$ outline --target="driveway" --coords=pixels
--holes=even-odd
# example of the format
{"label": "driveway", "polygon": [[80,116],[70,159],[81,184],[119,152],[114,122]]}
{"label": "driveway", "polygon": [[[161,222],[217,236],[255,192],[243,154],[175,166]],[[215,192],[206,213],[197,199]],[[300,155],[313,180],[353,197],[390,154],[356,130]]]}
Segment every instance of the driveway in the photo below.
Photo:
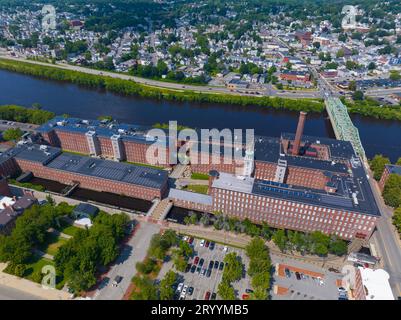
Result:
{"label": "driveway", "polygon": [[[130,285],[132,277],[136,274],[136,263],[144,260],[152,237],[155,234],[160,232],[160,225],[145,222],[141,222],[133,237],[127,242],[120,255],[96,291],[93,298],[96,300],[121,300]],[[112,287],[112,282],[117,275],[121,276],[122,280],[117,287]]]}

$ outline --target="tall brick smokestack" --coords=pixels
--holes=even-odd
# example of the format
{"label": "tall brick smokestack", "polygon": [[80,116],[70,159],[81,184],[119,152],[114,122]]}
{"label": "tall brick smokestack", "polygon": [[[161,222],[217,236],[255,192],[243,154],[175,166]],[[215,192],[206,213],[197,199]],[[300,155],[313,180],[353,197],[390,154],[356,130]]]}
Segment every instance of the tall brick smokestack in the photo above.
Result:
{"label": "tall brick smokestack", "polygon": [[302,135],[303,135],[304,126],[306,118],[307,113],[302,111],[301,110],[300,114],[295,137],[294,143],[292,149],[292,155],[298,155],[300,147]]}

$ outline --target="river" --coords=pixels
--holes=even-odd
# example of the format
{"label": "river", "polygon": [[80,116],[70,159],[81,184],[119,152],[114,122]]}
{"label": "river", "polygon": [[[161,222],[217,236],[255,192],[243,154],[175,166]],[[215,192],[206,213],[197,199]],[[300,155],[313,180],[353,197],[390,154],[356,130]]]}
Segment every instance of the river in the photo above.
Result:
{"label": "river", "polygon": [[[151,125],[158,122],[165,123],[171,120],[176,120],[180,124],[195,128],[236,128],[241,129],[254,128],[256,134],[271,136],[279,136],[281,132],[295,132],[298,116],[296,112],[270,110],[268,108],[214,104],[206,104],[153,100],[135,97],[127,97],[105,92],[80,87],[76,85],[40,79],[25,75],[0,70],[0,105],[7,104],[15,104],[29,107],[35,103],[39,103],[43,109],[49,110],[59,114],[68,114],[75,117],[92,119],[102,115],[110,115],[118,121],[142,125]],[[401,156],[401,122],[371,119],[357,116],[353,116],[353,122],[358,127],[363,144],[368,157],[378,153],[384,154],[394,161]],[[305,134],[317,136],[334,137],[333,131],[330,123],[324,114],[309,114],[305,127]]]}

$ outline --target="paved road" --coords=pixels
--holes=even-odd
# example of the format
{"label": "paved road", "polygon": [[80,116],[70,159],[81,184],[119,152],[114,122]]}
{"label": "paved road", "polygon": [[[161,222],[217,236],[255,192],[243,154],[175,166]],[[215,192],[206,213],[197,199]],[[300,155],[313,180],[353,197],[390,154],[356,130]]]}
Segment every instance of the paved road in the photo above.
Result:
{"label": "paved road", "polygon": [[[139,83],[151,86],[183,91],[188,90],[196,92],[234,94],[239,95],[260,97],[269,94],[269,95],[290,98],[320,98],[321,96],[320,91],[303,91],[299,90],[295,91],[279,91],[271,89],[268,93],[266,89],[262,90],[250,89],[236,91],[232,91],[224,87],[204,86],[186,85],[161,81],[154,80],[131,76],[125,74],[102,71],[67,64],[63,63],[59,63],[54,65],[41,62],[38,61],[26,60],[22,58],[18,58],[7,55],[4,51],[0,51],[0,57],[12,60],[23,61],[29,63],[43,65],[77,71],[90,74],[103,75],[126,80],[132,80]],[[248,92],[259,92],[259,94],[251,94]]]}
{"label": "paved road", "polygon": [[[160,231],[160,226],[158,225],[145,222],[141,222],[139,228],[131,239],[126,245],[121,254],[117,259],[115,263],[106,276],[111,280],[102,283],[95,294],[94,299],[99,300],[121,300],[130,285],[132,277],[136,274],[136,268],[135,266],[137,262],[141,262],[145,258],[152,236]],[[118,286],[119,287],[112,287],[112,282],[117,275],[124,277]]]}
{"label": "paved road", "polygon": [[0,300],[41,300],[40,298],[34,295],[31,295],[22,291],[12,288],[6,286],[0,285]]}
{"label": "paved road", "polygon": [[390,95],[396,93],[401,93],[401,88],[397,87],[398,88],[392,88],[384,89],[386,88],[376,89],[371,89],[366,91],[366,95],[371,96],[377,96]]}
{"label": "paved road", "polygon": [[391,221],[392,211],[385,205],[377,187],[377,184],[370,177],[369,181],[377,204],[382,215],[377,224],[377,229],[372,237],[384,265],[384,269],[391,275],[389,281],[395,297],[401,296],[401,249],[400,242]]}
{"label": "paved road", "polygon": [[15,122],[4,120],[0,120],[0,131],[3,131],[12,128],[14,129],[19,128],[23,131],[33,132],[38,127],[40,126],[28,123],[23,123]]}

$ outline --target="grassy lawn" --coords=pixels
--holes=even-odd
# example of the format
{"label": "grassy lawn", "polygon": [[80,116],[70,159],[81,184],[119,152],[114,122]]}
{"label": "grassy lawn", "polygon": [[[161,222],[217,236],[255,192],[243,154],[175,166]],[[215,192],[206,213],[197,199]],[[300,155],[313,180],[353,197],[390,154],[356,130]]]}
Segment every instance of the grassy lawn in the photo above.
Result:
{"label": "grassy lawn", "polygon": [[198,180],[207,180],[209,179],[209,175],[201,173],[192,173],[191,175],[191,179]]}
{"label": "grassy lawn", "polygon": [[[36,257],[36,258],[32,260],[32,262],[26,265],[26,270],[24,275],[24,279],[25,278],[29,280],[34,281],[33,276],[36,273],[40,273],[42,272],[42,268],[47,265],[55,266],[53,261],[43,258]],[[58,275],[56,277],[56,288],[58,289],[62,289],[64,285],[64,278]]]}
{"label": "grassy lawn", "polygon": [[61,237],[53,233],[48,233],[46,236],[45,243],[38,249],[46,253],[54,256],[57,252],[59,247],[66,243],[68,240]]}
{"label": "grassy lawn", "polygon": [[207,194],[208,192],[208,185],[189,185],[182,189],[184,190],[202,194]]}
{"label": "grassy lawn", "polygon": [[60,232],[71,236],[74,237],[79,230],[83,230],[82,229],[72,225],[68,225],[66,226],[65,226],[58,230],[60,231]]}

